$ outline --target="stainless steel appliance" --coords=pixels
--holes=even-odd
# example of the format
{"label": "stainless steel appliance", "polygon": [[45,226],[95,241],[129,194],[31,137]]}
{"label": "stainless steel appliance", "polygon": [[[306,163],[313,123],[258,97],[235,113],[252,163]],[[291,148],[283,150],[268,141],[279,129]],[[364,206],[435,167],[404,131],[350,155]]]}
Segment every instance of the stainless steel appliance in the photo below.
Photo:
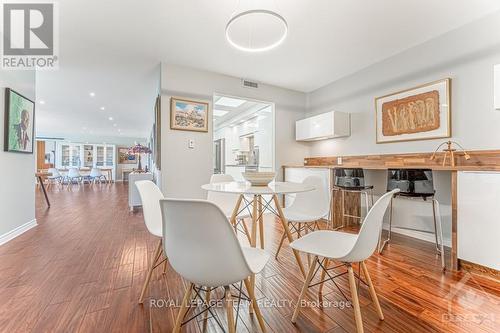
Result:
{"label": "stainless steel appliance", "polygon": [[214,141],[214,147],[213,145],[214,155],[214,174],[220,174],[225,173],[225,139],[223,138]]}

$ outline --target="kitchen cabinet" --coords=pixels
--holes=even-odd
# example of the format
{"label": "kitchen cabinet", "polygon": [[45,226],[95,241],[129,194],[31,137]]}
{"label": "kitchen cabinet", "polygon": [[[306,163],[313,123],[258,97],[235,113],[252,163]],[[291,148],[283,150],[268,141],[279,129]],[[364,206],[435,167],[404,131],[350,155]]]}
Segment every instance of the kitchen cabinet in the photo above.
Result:
{"label": "kitchen cabinet", "polygon": [[332,111],[297,121],[296,122],[296,141],[311,141],[341,137],[345,137],[350,135],[350,117],[348,113],[334,111]]}
{"label": "kitchen cabinet", "polygon": [[458,258],[473,263],[498,270],[500,270],[500,206],[498,200],[500,196],[500,172],[464,172],[458,172],[458,190],[457,195],[458,203],[457,230],[458,252]]}

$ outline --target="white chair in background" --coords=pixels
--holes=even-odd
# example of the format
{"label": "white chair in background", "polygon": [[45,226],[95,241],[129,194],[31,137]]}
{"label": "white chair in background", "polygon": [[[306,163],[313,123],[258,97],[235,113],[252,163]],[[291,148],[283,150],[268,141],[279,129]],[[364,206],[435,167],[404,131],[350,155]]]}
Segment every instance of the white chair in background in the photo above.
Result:
{"label": "white chair in background", "polygon": [[57,168],[49,168],[48,171],[49,175],[50,173],[51,175],[47,177],[48,181],[48,187],[49,187],[56,183],[61,184],[62,184],[63,176],[62,176]]}
{"label": "white chair in background", "polygon": [[103,180],[105,182],[107,181],[106,176],[102,174],[101,170],[98,168],[93,167],[89,175],[90,180],[95,183],[97,181],[99,181],[100,184]]}
{"label": "white chair in background", "polygon": [[77,168],[71,167],[73,168],[69,168],[68,173],[66,176],[66,178],[68,182],[68,186],[74,183],[75,180],[79,186],[80,185],[81,185],[83,178],[79,171],[79,169]]}
{"label": "white chair in background", "polygon": [[[149,267],[146,279],[144,282],[140,297],[139,298],[139,303],[143,303],[144,295],[151,279],[153,270],[163,262],[165,262],[164,271],[165,271],[167,264],[167,257],[162,247],[163,242],[162,223],[162,218],[160,206],[160,200],[164,198],[162,193],[156,184],[148,180],[144,180],[135,182],[142,204],[145,225],[151,234],[159,238],[158,243]],[[161,260],[163,252],[164,259]]]}
{"label": "white chair in background", "polygon": [[[290,246],[294,249],[314,256],[308,273],[293,314],[291,322],[295,323],[300,310],[301,303],[310,285],[310,283],[317,271],[316,266],[318,263],[322,270],[320,282],[320,293],[321,293],[324,282],[332,280],[339,275],[332,276],[327,271],[329,261],[337,261],[346,266],[354,311],[357,331],[359,333],[363,332],[363,326],[354,272],[352,266],[353,263],[360,263],[373,302],[375,306],[380,320],[384,319],[383,313],[378,300],[375,290],[365,263],[364,261],[370,257],[377,247],[382,229],[383,217],[394,194],[398,193],[400,189],[396,189],[383,195],[372,207],[366,216],[360,230],[359,234],[353,234],[335,231],[322,230],[313,232],[292,242]],[[325,281],[325,274],[329,277]]]}
{"label": "white chair in background", "polygon": [[[168,235],[168,241],[163,243],[165,251],[169,256],[169,261],[174,270],[189,282],[177,316],[173,332],[179,332],[181,325],[192,319],[184,320],[193,296],[202,300],[208,311],[212,313],[209,303],[211,290],[220,287],[225,287],[225,298],[228,324],[230,333],[235,332],[238,319],[233,317],[233,305],[231,298],[230,286],[236,284],[241,295],[242,281],[245,285],[261,330],[265,332],[266,328],[256,300],[250,280],[250,275],[259,273],[265,266],[269,259],[269,255],[261,249],[241,247],[234,231],[225,214],[218,206],[211,202],[203,200],[164,199],[160,201],[163,219],[163,229],[164,237]],[[201,298],[200,291],[206,291],[205,299]],[[222,327],[220,321],[214,316],[218,324]]]}
{"label": "white chair in background", "polygon": [[[328,215],[330,210],[330,196],[329,191],[321,177],[312,175],[305,178],[302,183],[306,185],[314,186],[314,190],[297,194],[294,201],[290,206],[283,209],[283,213],[289,224],[290,229],[292,233],[298,235],[299,238],[302,233],[306,234],[310,231],[318,229],[318,221]],[[277,258],[286,236],[287,235],[283,232],[279,246],[276,252],[275,257]]]}
{"label": "white chair in background", "polygon": [[[216,204],[225,214],[228,219],[230,219],[232,215],[238,200],[238,195],[234,194],[209,191],[207,194],[207,200]],[[250,217],[249,211],[243,210],[237,215],[236,220],[236,224],[232,227],[234,227],[235,231],[240,231],[245,234],[250,244],[251,241],[250,234],[247,226],[244,219]],[[224,174],[213,174],[210,180],[210,184],[228,182],[233,182],[234,178],[230,175]],[[242,229],[237,228],[241,225]],[[262,224],[260,227],[263,228]]]}

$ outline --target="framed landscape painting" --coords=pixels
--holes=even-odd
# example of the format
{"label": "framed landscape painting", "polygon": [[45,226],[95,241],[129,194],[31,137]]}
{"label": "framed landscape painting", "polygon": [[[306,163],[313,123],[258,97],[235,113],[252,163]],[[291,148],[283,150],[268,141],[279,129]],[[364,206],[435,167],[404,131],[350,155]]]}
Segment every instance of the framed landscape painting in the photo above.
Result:
{"label": "framed landscape painting", "polygon": [[135,154],[130,154],[129,152],[129,148],[127,147],[119,147],[118,150],[118,164],[137,164],[137,158]]}
{"label": "framed landscape painting", "polygon": [[208,132],[209,103],[201,101],[190,100],[179,98],[171,97],[170,128],[176,130],[196,131],[203,132]]}
{"label": "framed landscape painting", "polygon": [[451,118],[450,89],[451,79],[447,78],[420,86],[384,96],[376,98],[375,102],[376,112],[376,143],[382,143],[433,139],[451,137]]}
{"label": "framed landscape painting", "polygon": [[35,103],[29,99],[9,88],[5,88],[5,100],[4,145],[4,151],[12,152],[27,153],[32,154],[34,146],[34,127]]}

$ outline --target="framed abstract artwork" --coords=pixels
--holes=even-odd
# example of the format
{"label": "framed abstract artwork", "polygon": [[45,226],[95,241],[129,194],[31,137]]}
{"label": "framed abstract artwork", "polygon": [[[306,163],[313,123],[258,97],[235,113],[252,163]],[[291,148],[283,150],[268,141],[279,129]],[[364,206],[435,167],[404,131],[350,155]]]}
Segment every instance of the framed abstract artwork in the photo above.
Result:
{"label": "framed abstract artwork", "polygon": [[32,154],[34,149],[34,129],[35,103],[29,99],[9,88],[5,88],[5,100],[4,145],[4,151]]}
{"label": "framed abstract artwork", "polygon": [[383,143],[433,139],[451,137],[451,102],[450,93],[451,79],[448,78],[384,96],[375,99],[376,115],[376,143]]}
{"label": "framed abstract artwork", "polygon": [[201,132],[208,132],[209,102],[191,100],[174,97],[171,98],[170,128],[174,130],[196,131]]}

